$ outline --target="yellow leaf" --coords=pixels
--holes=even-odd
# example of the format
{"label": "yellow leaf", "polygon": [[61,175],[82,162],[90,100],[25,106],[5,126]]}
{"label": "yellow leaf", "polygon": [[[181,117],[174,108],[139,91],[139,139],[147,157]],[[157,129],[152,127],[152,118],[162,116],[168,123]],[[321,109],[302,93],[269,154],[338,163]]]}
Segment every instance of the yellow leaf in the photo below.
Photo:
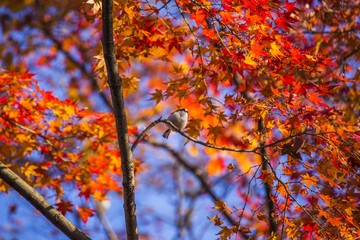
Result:
{"label": "yellow leaf", "polygon": [[360,131],[360,128],[357,126],[348,125],[346,126],[342,126],[341,128],[346,131],[351,132],[356,132]]}
{"label": "yellow leaf", "polygon": [[276,44],[275,40],[270,46],[272,48],[269,51],[272,56],[275,57],[284,56],[284,54],[280,51],[280,47]]}
{"label": "yellow leaf", "polygon": [[129,77],[125,76],[121,76],[122,81],[123,85],[123,88],[126,89],[136,90],[138,88],[138,84],[140,80],[139,78],[133,76]]}
{"label": "yellow leaf", "polygon": [[150,54],[153,56],[157,57],[158,59],[162,59],[161,58],[166,56],[168,54],[168,50],[165,49],[160,47],[154,47],[150,49]]}
{"label": "yellow leaf", "polygon": [[31,109],[36,105],[32,99],[28,98],[29,99],[20,99],[20,103],[24,108]]}
{"label": "yellow leaf", "polygon": [[129,7],[125,6],[124,9],[124,10],[128,16],[130,23],[131,24],[132,24],[135,14],[133,8],[134,10],[134,6]]}
{"label": "yellow leaf", "polygon": [[289,134],[288,128],[283,124],[279,121],[278,120],[276,124],[275,124],[278,128],[279,131],[285,136]]}
{"label": "yellow leaf", "polygon": [[210,176],[211,175],[216,175],[220,173],[225,167],[225,164],[223,159],[221,158],[214,158],[210,160],[206,168],[206,169]]}
{"label": "yellow leaf", "polygon": [[64,108],[64,110],[67,115],[68,116],[70,117],[74,115],[75,113],[75,109],[74,105],[65,105]]}
{"label": "yellow leaf", "polygon": [[199,154],[198,148],[193,145],[189,147],[189,151],[188,149],[190,155],[194,157],[197,157]]}
{"label": "yellow leaf", "polygon": [[0,184],[0,192],[8,192],[8,186],[4,184]]}
{"label": "yellow leaf", "polygon": [[253,166],[254,162],[257,162],[257,156],[254,156],[247,153],[237,152],[232,152],[228,153],[235,159],[236,159],[237,163],[236,165],[240,172],[247,172]]}
{"label": "yellow leaf", "polygon": [[30,165],[29,163],[26,163],[24,167],[22,167],[22,171],[23,171],[28,180],[30,179],[31,175],[36,176],[40,176],[40,174],[35,171],[39,168],[38,167],[34,165]]}
{"label": "yellow leaf", "polygon": [[350,216],[354,215],[353,214],[353,211],[357,211],[358,210],[352,207],[349,207],[345,209],[345,212]]}
{"label": "yellow leaf", "polygon": [[19,113],[18,111],[13,111],[15,110],[8,111],[7,108],[4,108],[4,111],[7,111],[8,113],[9,118],[12,119],[16,119],[18,117]]}
{"label": "yellow leaf", "polygon": [[286,198],[288,194],[285,187],[283,185],[279,185],[278,190],[277,188],[277,192],[279,192],[279,193],[282,197]]}
{"label": "yellow leaf", "polygon": [[244,62],[245,63],[251,66],[256,67],[257,65],[257,63],[252,59],[254,59],[252,55],[250,54],[246,56]]}
{"label": "yellow leaf", "polygon": [[232,163],[228,165],[227,168],[228,172],[231,173],[233,171],[234,167],[234,165]]}
{"label": "yellow leaf", "polygon": [[215,205],[214,209],[220,212],[223,212],[227,214],[231,214],[231,210],[227,207],[225,202],[221,200],[217,201],[214,201]]}
{"label": "yellow leaf", "polygon": [[285,231],[286,231],[287,235],[287,238],[290,239],[297,239],[297,237],[299,233],[299,228],[295,226],[294,227],[290,227],[288,226]]}
{"label": "yellow leaf", "polygon": [[121,77],[122,79],[123,87],[124,91],[124,95],[127,96],[131,93],[138,88],[138,82],[141,80],[135,77],[129,77],[123,76]]}
{"label": "yellow leaf", "polygon": [[317,54],[318,54],[321,43],[322,45],[323,40],[321,39],[318,41],[317,41],[314,53]]}
{"label": "yellow leaf", "polygon": [[217,235],[221,235],[221,238],[219,239],[229,239],[232,233],[233,233],[232,229],[229,228],[225,226],[221,226],[222,230],[221,231],[217,233]]}
{"label": "yellow leaf", "polygon": [[305,53],[306,58],[312,61],[316,61],[316,58],[310,55],[306,54]]}
{"label": "yellow leaf", "polygon": [[266,239],[269,240],[277,240],[278,238],[275,232],[271,232],[271,235]]}
{"label": "yellow leaf", "polygon": [[275,120],[270,120],[266,118],[265,119],[264,123],[266,127],[266,128],[271,129],[274,127],[275,127]]}
{"label": "yellow leaf", "polygon": [[86,3],[90,5],[93,5],[91,9],[92,13],[96,14],[96,13],[100,11],[102,6],[100,1],[91,0],[87,0],[87,2]]}
{"label": "yellow leaf", "polygon": [[267,217],[262,213],[260,211],[257,215],[257,219],[263,221],[267,221]]}
{"label": "yellow leaf", "polygon": [[20,142],[26,142],[30,140],[30,136],[23,133],[20,133],[16,135],[17,140]]}
{"label": "yellow leaf", "polygon": [[215,225],[216,226],[221,226],[223,223],[220,218],[216,215],[212,218],[209,218],[209,220],[213,222]]}
{"label": "yellow leaf", "polygon": [[314,185],[318,182],[318,179],[314,176],[310,176],[307,172],[304,176],[303,174],[303,180],[301,181],[302,183],[306,184],[307,187],[310,187]]}

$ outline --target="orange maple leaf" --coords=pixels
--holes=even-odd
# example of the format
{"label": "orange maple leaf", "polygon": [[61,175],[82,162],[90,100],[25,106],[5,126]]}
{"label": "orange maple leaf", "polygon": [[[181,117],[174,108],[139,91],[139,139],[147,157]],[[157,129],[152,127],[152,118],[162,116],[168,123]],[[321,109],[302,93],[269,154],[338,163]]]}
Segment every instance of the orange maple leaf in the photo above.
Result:
{"label": "orange maple leaf", "polygon": [[93,216],[96,211],[87,207],[77,207],[77,210],[79,213],[81,220],[85,223],[87,222],[89,217]]}
{"label": "orange maple leaf", "polygon": [[310,176],[307,172],[304,176],[303,174],[303,180],[301,182],[305,184],[308,187],[310,187],[314,185],[318,182],[318,179],[314,176]]}
{"label": "orange maple leaf", "polygon": [[195,13],[197,14],[191,14],[190,19],[194,20],[196,23],[196,25],[201,25],[204,21],[206,19],[206,15],[204,11],[199,11],[197,12]]}
{"label": "orange maple leaf", "polygon": [[215,175],[219,174],[222,170],[226,168],[226,165],[223,158],[219,157],[218,158],[214,158],[210,160],[206,168],[206,169],[210,176],[211,175]]}

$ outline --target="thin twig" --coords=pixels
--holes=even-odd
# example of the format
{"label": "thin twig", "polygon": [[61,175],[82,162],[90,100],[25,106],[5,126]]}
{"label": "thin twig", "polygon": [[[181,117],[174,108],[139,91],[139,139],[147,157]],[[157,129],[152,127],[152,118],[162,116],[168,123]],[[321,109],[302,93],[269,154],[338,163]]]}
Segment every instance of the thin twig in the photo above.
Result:
{"label": "thin twig", "polygon": [[211,148],[224,151],[241,152],[255,152],[254,150],[250,150],[231,148],[222,146],[218,146],[205,142],[198,140],[197,140],[186,134],[180,130],[170,121],[166,119],[162,119],[160,116],[160,118],[151,123],[138,137],[131,148],[132,151],[134,151],[139,142],[142,141],[145,135],[150,129],[156,125],[161,122],[164,123],[173,128],[173,130],[177,132],[186,138],[195,143]]}
{"label": "thin twig", "polygon": [[287,194],[285,205],[284,210],[283,218],[283,222],[282,226],[281,235],[280,239],[283,239],[284,229],[285,224],[286,212],[287,205],[288,203],[289,195]]}
{"label": "thin twig", "polygon": [[161,122],[162,117],[161,117],[159,118],[151,123],[151,124],[147,126],[149,127],[146,127],[142,133],[138,136],[136,140],[133,144],[131,148],[132,153],[133,152],[137,146],[140,141],[142,141],[147,132],[156,125],[160,122]]}
{"label": "thin twig", "polygon": [[160,117],[145,128],[145,130],[138,136],[136,140],[133,144],[130,151],[134,151],[137,146],[139,142],[141,142],[148,131],[155,126],[161,122],[173,128],[173,130],[177,132],[182,135],[182,136],[195,143],[202,145],[206,147],[224,151],[238,152],[257,153],[258,150],[261,149],[267,148],[273,146],[277,144],[302,135],[313,135],[315,134],[310,134],[305,131],[297,134],[291,135],[289,136],[269,144],[257,147],[249,150],[245,149],[232,148],[221,146],[217,146],[210,143],[201,141],[194,138],[186,134],[177,128],[173,123],[166,119],[162,119],[162,117]]}
{"label": "thin twig", "polygon": [[[31,129],[27,127],[12,120],[2,116],[0,116],[0,118],[1,118],[11,124],[25,131],[42,138],[46,143],[48,145],[52,148],[57,152],[59,151],[51,141],[52,139],[40,133],[38,133]],[[61,156],[61,154],[60,154],[56,157],[58,157],[62,160],[66,162],[67,162],[71,161]]]}
{"label": "thin twig", "polygon": [[267,163],[271,170],[275,178],[284,188],[289,197],[307,214],[312,220],[313,222],[319,226],[319,228],[323,230],[323,228],[319,222],[301,205],[291,194],[287,188],[285,183],[280,179],[278,177],[276,174],[276,173],[272,166],[267,159]]}
{"label": "thin twig", "polygon": [[100,97],[106,105],[108,107],[112,110],[112,105],[104,91],[100,91],[100,90],[95,74],[87,70],[84,64],[77,60],[76,59],[70,52],[65,50],[61,41],[56,38],[47,24],[43,21],[41,21],[43,33],[51,40],[59,51],[64,54],[65,57],[80,70],[80,71],[90,82],[92,89],[98,93]]}
{"label": "thin twig", "polygon": [[103,226],[107,235],[109,240],[119,240],[119,239],[113,229],[105,213],[105,209],[101,202],[98,201],[94,199],[94,203],[96,208],[96,212],[99,218],[99,219]]}
{"label": "thin twig", "polygon": [[[163,143],[158,142],[153,139],[146,139],[146,143],[147,142],[156,147],[158,147],[167,150],[176,160],[179,163],[195,177],[200,183],[204,191],[209,194],[211,198],[215,201],[219,201],[221,200],[215,193],[211,188],[211,187],[208,183],[205,172],[201,169],[193,165],[191,165],[177,152],[169,146]],[[238,226],[238,224],[230,215],[225,212],[221,212],[224,216],[229,222],[230,223],[235,226]]]}
{"label": "thin twig", "polygon": [[251,183],[255,178],[258,171],[262,165],[260,164],[255,171],[255,172],[250,180],[248,184],[247,195],[246,193],[245,201],[244,205],[240,214],[239,221],[239,226],[241,223],[241,221],[247,205],[249,194],[250,196],[250,189]]}

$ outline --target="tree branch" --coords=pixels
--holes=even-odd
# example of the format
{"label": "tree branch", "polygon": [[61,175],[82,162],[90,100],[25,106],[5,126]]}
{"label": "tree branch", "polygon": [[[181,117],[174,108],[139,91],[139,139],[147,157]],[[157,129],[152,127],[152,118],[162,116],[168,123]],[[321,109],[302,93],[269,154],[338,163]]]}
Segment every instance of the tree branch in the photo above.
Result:
{"label": "tree branch", "polygon": [[116,128],[121,157],[121,167],[123,176],[124,200],[124,207],[127,235],[127,239],[132,240],[138,240],[138,232],[136,215],[135,192],[134,165],[132,158],[132,153],[130,149],[126,116],[124,102],[122,80],[119,75],[114,48],[113,31],[113,19],[112,15],[113,7],[113,0],[102,0],[102,41],[104,56],[108,77],[108,82],[111,92],[114,116],[115,116]]}
{"label": "tree branch", "polygon": [[90,82],[92,89],[98,93],[100,97],[106,105],[107,106],[112,110],[112,106],[108,98],[104,92],[105,91],[100,91],[100,89],[95,76],[94,73],[89,72],[83,64],[75,59],[70,53],[63,48],[62,43],[58,40],[53,35],[49,29],[45,28],[44,32],[49,38],[56,46],[60,52],[62,52],[69,61],[76,66],[77,66],[81,73],[86,77],[87,77]]}
{"label": "tree branch", "polygon": [[180,134],[191,141],[198,144],[211,148],[224,151],[241,152],[255,152],[254,150],[250,150],[231,148],[221,146],[217,146],[209,143],[198,140],[197,140],[186,134],[180,130],[170,121],[166,119],[162,119],[162,117],[160,117],[160,118],[151,123],[138,137],[131,147],[131,150],[134,151],[139,142],[142,141],[147,132],[156,125],[161,122],[166,124],[167,125],[172,127],[174,131],[178,132]]}
{"label": "tree branch", "polygon": [[[159,123],[162,122],[162,117],[159,118],[151,123],[150,125],[149,123],[149,126],[145,128],[143,132],[138,136],[136,140],[133,144],[131,148],[132,153],[133,152],[137,146],[143,139],[148,131]],[[177,129],[176,126],[175,129]]]}
{"label": "tree branch", "polygon": [[[271,197],[272,193],[272,191],[271,187],[269,183],[265,182],[264,184],[266,197],[265,195],[267,208],[268,208],[269,229],[269,233],[270,237],[274,232],[276,235],[277,229],[277,224],[274,218],[275,214],[275,205]],[[264,139],[261,139],[260,148],[261,146],[260,152],[262,160],[262,170],[265,171],[267,170],[267,157],[266,150],[263,146],[265,145],[265,141],[263,120],[261,117],[258,122],[258,130],[261,134],[260,133],[260,137]]]}
{"label": "tree branch", "polygon": [[133,152],[137,146],[143,139],[148,131],[155,126],[161,122],[166,124],[167,125],[172,127],[174,131],[178,132],[180,134],[184,137],[193,142],[204,146],[206,147],[224,151],[253,153],[262,154],[257,152],[258,150],[265,149],[269,147],[274,146],[279,143],[284,142],[296,137],[304,135],[319,135],[306,132],[306,130],[300,133],[292,135],[289,136],[265,145],[264,143],[259,145],[259,146],[252,149],[247,150],[245,149],[231,148],[222,146],[218,146],[205,142],[195,139],[178,129],[173,123],[166,119],[162,119],[162,116],[147,126],[142,133],[138,136],[136,140],[133,144],[131,148],[132,153]]}
{"label": "tree branch", "polygon": [[[54,44],[61,53],[63,53],[66,58],[79,69],[82,74],[90,81],[91,86],[94,91],[97,91],[100,97],[107,106],[111,109],[112,109],[111,103],[110,102],[106,94],[102,91],[101,92],[97,82],[95,74],[93,72],[89,72],[86,68],[84,64],[77,60],[76,59],[70,52],[65,50],[63,46],[62,41],[57,39],[57,37],[52,33],[51,28],[53,26],[49,26],[48,22],[44,20],[43,15],[44,17],[44,13],[40,13],[37,11],[35,11],[35,15],[36,13],[41,25],[40,30],[42,30],[45,36],[47,36]],[[37,9],[41,9],[40,2],[41,1],[35,1],[35,8]]]}
{"label": "tree branch", "polygon": [[39,211],[56,227],[68,237],[74,240],[88,240],[91,238],[83,232],[77,228],[66,218],[51,205],[44,197],[28,184],[18,176],[18,175],[8,168],[0,161],[0,178],[10,186],[14,189],[30,203]]}
{"label": "tree branch", "polygon": [[106,216],[105,209],[101,202],[98,201],[94,199],[94,203],[96,208],[96,211],[100,221],[102,224],[104,228],[106,233],[109,240],[119,240],[119,239],[113,229],[107,217]]}
{"label": "tree branch", "polygon": [[[220,201],[221,199],[215,193],[211,188],[207,181],[205,172],[201,169],[188,163],[181,155],[169,146],[166,144],[158,142],[152,139],[147,139],[146,141],[155,147],[161,148],[166,150],[167,151],[175,158],[177,162],[193,175],[200,183],[204,191],[215,201]],[[231,225],[238,226],[238,222],[229,215],[224,212],[222,212],[224,216],[228,221]]]}
{"label": "tree branch", "polygon": [[[56,141],[55,139],[51,139],[48,137],[29,128],[12,120],[0,115],[0,118],[17,127],[27,132],[37,136],[43,139],[44,139],[45,143],[52,148],[57,152],[60,150],[52,143],[52,141]],[[60,158],[65,162],[66,162],[70,161],[59,154],[56,156]]]}
{"label": "tree branch", "polygon": [[285,221],[286,217],[286,213],[289,197],[289,195],[287,195],[286,198],[286,200],[284,208],[283,217],[283,221],[281,231],[280,239],[283,239],[284,233]]}
{"label": "tree branch", "polygon": [[323,230],[323,228],[319,222],[317,221],[315,217],[311,215],[311,213],[304,208],[296,199],[290,192],[286,186],[286,185],[277,175],[274,169],[268,160],[266,156],[265,155],[265,160],[267,164],[270,168],[270,169],[273,174],[275,178],[284,188],[288,196],[304,211],[314,223],[318,225],[321,230]]}

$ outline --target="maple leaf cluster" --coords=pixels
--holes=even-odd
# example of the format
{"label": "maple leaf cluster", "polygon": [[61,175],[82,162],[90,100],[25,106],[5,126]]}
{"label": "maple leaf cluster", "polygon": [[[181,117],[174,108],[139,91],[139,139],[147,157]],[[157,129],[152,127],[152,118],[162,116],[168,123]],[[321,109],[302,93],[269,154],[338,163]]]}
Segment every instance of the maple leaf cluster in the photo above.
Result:
{"label": "maple leaf cluster", "polygon": [[[352,160],[358,159],[358,127],[355,121],[348,121],[347,110],[332,103],[339,101],[339,92],[344,86],[352,84],[352,80],[340,76],[334,69],[336,64],[329,58],[301,45],[293,43],[296,33],[293,29],[299,22],[300,11],[295,2],[259,1],[223,2],[219,4],[209,1],[176,1],[173,6],[178,10],[170,14],[164,13],[171,7],[165,2],[161,11],[149,3],[144,5],[118,6],[120,32],[115,31],[119,43],[117,51],[123,70],[127,65],[140,64],[146,69],[155,68],[160,72],[156,84],[148,85],[155,90],[150,99],[161,105],[167,102],[188,108],[191,118],[186,132],[193,137],[205,139],[212,144],[261,153],[262,148],[267,150],[269,169],[263,170],[258,178],[275,189],[272,200],[277,206],[274,218],[279,224],[287,225],[287,237],[296,237],[300,229],[308,233],[311,227],[313,235],[322,236],[322,231],[345,237],[345,231],[333,233],[333,227],[344,228],[353,233],[357,228],[353,226],[353,216],[345,216],[334,212],[326,216],[321,209],[331,208],[329,201],[322,201],[328,193],[334,201],[340,196],[352,195],[345,202],[357,210],[357,205],[350,200],[358,197],[347,191],[340,193],[338,187],[346,182],[356,188],[358,180],[356,173],[358,168]],[[206,149],[205,153],[210,157],[206,171],[211,175],[219,175],[225,171],[229,159],[235,159],[240,169],[244,171],[260,162],[261,157],[237,152],[224,154]],[[221,233],[226,238],[235,233],[224,227]],[[264,126],[260,132],[258,124],[260,120]],[[301,205],[302,200],[310,203],[305,207]],[[334,227],[334,219],[341,219]],[[297,216],[302,220],[293,221]],[[264,146],[258,147],[263,140]],[[280,160],[285,154],[286,160]],[[182,25],[176,20],[181,19]]]}
{"label": "maple leaf cluster", "polygon": [[[335,239],[359,237],[360,168],[359,91],[359,1],[282,1],[272,0],[210,1],[176,0],[172,1],[115,1],[113,13],[115,53],[126,100],[131,140],[135,139],[136,127],[153,121],[153,116],[182,107],[188,109],[190,118],[185,133],[204,144],[189,143],[180,151],[194,159],[194,166],[186,165],[202,183],[203,189],[210,189],[218,179],[237,188],[228,202],[214,198],[216,216],[208,219],[219,229],[220,239],[227,239],[234,235],[255,236],[268,235],[273,238],[324,238]],[[23,48],[19,39],[9,46],[13,28],[20,28],[30,22],[35,34],[25,39],[37,39],[44,36],[52,43],[48,52],[35,58],[36,65],[49,67],[59,54],[65,58],[64,65],[69,77],[69,88],[66,93],[73,100],[59,100],[53,93],[42,90],[29,72],[23,70],[29,68],[23,60],[18,65],[23,71],[2,71],[0,77],[0,160],[37,188],[48,188],[56,192],[56,206],[63,214],[77,209],[84,223],[95,212],[86,206],[75,206],[67,197],[63,186],[74,185],[80,197],[103,200],[111,190],[122,194],[121,173],[114,120],[111,113],[93,111],[96,105],[89,99],[94,96],[99,96],[109,108],[107,75],[103,51],[99,48],[101,27],[101,3],[91,0],[82,4],[69,1],[62,7],[57,1],[52,7],[65,10],[52,14],[45,6],[40,9],[45,13],[35,21],[30,15],[17,19],[3,13],[5,43],[0,50],[4,57],[2,63],[9,68],[17,61],[13,56],[31,56],[32,49],[37,49],[36,41],[27,40]],[[149,160],[145,152],[134,152],[136,171],[142,172],[141,162]],[[28,6],[25,2],[17,5],[7,0],[6,6],[16,12]],[[65,29],[68,25],[68,33],[57,34],[56,29]],[[8,187],[1,182],[0,189],[7,192]],[[271,225],[275,224],[277,228],[272,233]],[[57,23],[58,19],[64,19],[63,25]],[[89,106],[90,111],[78,106]],[[49,84],[58,84],[58,78]],[[200,170],[206,173],[199,177]],[[235,174],[236,180],[229,180]],[[224,219],[230,220],[227,226]]]}
{"label": "maple leaf cluster", "polygon": [[[66,200],[65,186],[75,186],[79,195],[86,199],[90,197],[99,201],[106,199],[106,195],[109,191],[122,192],[122,187],[118,184],[121,173],[119,158],[120,154],[116,147],[117,139],[114,129],[114,120],[112,115],[108,113],[97,113],[86,110],[80,108],[69,99],[62,101],[55,97],[49,92],[41,90],[34,79],[32,74],[26,73],[20,74],[4,71],[0,75],[0,101],[1,105],[0,112],[0,160],[29,182],[36,187],[49,189],[55,191],[57,205],[63,214],[72,210],[72,205]],[[2,182],[0,186],[2,191],[7,191],[9,187]],[[82,211],[89,216],[89,210],[84,210]],[[82,212],[78,213],[83,216]],[[87,217],[83,217],[84,221]]]}

